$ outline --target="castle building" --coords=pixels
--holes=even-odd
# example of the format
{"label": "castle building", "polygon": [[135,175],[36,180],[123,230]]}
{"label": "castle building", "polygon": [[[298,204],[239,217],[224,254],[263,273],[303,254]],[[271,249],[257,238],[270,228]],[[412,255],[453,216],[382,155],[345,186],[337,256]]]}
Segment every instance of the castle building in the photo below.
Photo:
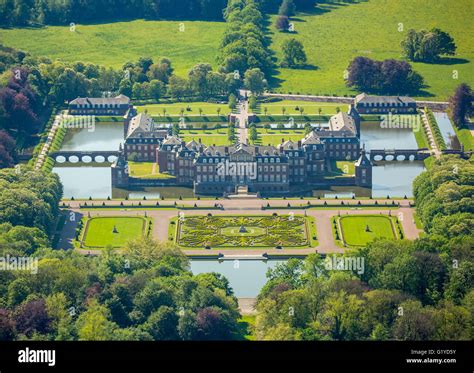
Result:
{"label": "castle building", "polygon": [[363,93],[356,96],[354,103],[354,108],[361,114],[386,114],[390,113],[397,114],[415,114],[417,111],[417,105],[415,100],[406,96],[371,96]]}
{"label": "castle building", "polygon": [[131,107],[129,98],[124,95],[119,95],[112,98],[77,98],[69,102],[69,115],[94,115],[99,116],[114,115],[124,115]]}
{"label": "castle building", "polygon": [[[327,128],[314,130],[299,141],[284,141],[276,146],[237,144],[230,146],[206,146],[199,141],[194,140],[187,142],[176,136],[167,136],[167,130],[156,129],[152,119],[144,114],[140,114],[130,119],[127,125],[127,134],[124,149],[124,158],[142,161],[156,161],[160,171],[174,176],[176,185],[192,186],[196,194],[208,194],[213,195],[232,194],[243,188],[249,192],[271,194],[286,194],[294,187],[302,187],[317,183],[323,183],[333,161],[356,161],[356,175],[352,184],[363,186],[370,186],[372,182],[371,163],[364,153],[361,157],[358,116],[340,112],[332,117]],[[128,176],[118,172],[126,169],[123,158],[112,170],[114,180],[123,183]]]}
{"label": "castle building", "polygon": [[369,158],[367,157],[365,149],[362,149],[360,157],[355,164],[355,172],[356,184],[357,186],[371,188],[372,186],[372,171],[373,165]]}
{"label": "castle building", "polygon": [[124,147],[124,157],[128,160],[147,162],[156,162],[156,149],[168,135],[168,129],[158,128],[153,120],[150,116],[141,113],[131,118],[125,118],[125,131],[126,131]]}

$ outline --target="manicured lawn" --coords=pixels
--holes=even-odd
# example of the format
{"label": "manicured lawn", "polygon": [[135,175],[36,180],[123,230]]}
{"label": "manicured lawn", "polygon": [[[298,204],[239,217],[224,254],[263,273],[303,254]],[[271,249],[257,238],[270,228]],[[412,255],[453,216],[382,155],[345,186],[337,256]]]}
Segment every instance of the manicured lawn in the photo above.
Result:
{"label": "manicured lawn", "polygon": [[158,164],[151,162],[133,162],[129,161],[128,166],[129,164],[129,171],[131,177],[147,179],[163,179],[174,178],[174,176],[168,174],[160,173],[159,170]]}
{"label": "manicured lawn", "polygon": [[346,175],[346,176],[355,174],[355,166],[354,162],[348,161],[332,161],[331,163],[332,171],[330,174],[334,176],[341,175]]}
{"label": "manicured lawn", "polygon": [[294,142],[297,142],[301,140],[305,137],[305,131],[300,129],[296,130],[290,129],[287,130],[271,129],[258,128],[257,133],[258,131],[258,138],[255,144],[258,145],[277,145],[281,143],[283,138],[285,141],[290,140]]}
{"label": "manicured lawn", "polygon": [[[339,220],[342,230],[345,243],[349,246],[364,246],[369,242],[376,238],[382,238],[397,239],[393,232],[391,218],[386,216],[342,216]],[[367,227],[370,229],[367,231]]]}
{"label": "manicured lawn", "polygon": [[464,146],[465,150],[473,150],[474,148],[474,139],[469,129],[465,128],[459,129],[458,128],[453,126],[454,129],[459,140]]}
{"label": "manicured lawn", "polygon": [[188,142],[193,140],[197,142],[201,139],[201,142],[206,146],[216,145],[217,146],[230,145],[227,134],[227,129],[221,129],[217,130],[213,129],[214,130],[181,130],[179,135],[184,141]]}
{"label": "manicured lawn", "polygon": [[[279,215],[281,216],[190,216],[178,222],[177,238],[174,234],[175,225],[171,223],[169,233],[179,246],[186,248],[203,248],[207,246],[214,248],[239,249],[246,248],[274,248],[278,246],[285,248],[303,248],[317,245],[314,220],[303,216]],[[241,227],[245,228],[241,233]]]}
{"label": "manicured lawn", "polygon": [[430,148],[425,131],[423,127],[424,126],[420,126],[419,130],[417,131],[414,130],[413,133],[414,133],[418,148],[426,148],[430,149]]}
{"label": "manicured lawn", "polygon": [[244,315],[239,319],[238,323],[238,327],[239,333],[242,339],[245,340],[256,340],[256,338],[254,334],[254,330],[256,320],[256,316],[254,315]]}
{"label": "manicured lawn", "polygon": [[[83,246],[86,248],[103,248],[109,245],[115,248],[122,248],[126,242],[144,235],[146,227],[147,221],[145,218],[137,217],[96,217],[87,220],[83,239]],[[114,233],[114,226],[116,229],[116,233]]]}
{"label": "manicured lawn", "polygon": [[[155,21],[135,20],[137,21],[84,25],[76,24],[76,32],[71,32],[69,26],[49,26],[44,28],[0,29],[0,39],[4,45],[27,51],[36,56],[46,56],[53,59],[58,58],[65,61],[73,62],[78,60],[118,68],[122,67],[127,61],[135,61],[142,56],[149,56],[157,60],[161,57],[167,57],[171,59],[176,75],[185,76],[194,65],[201,62],[209,63],[216,67],[216,53],[226,26],[223,22],[175,21]],[[185,32],[179,32],[179,26],[181,22],[185,24]]]}
{"label": "manicured lawn", "polygon": [[303,113],[306,115],[319,115],[319,109],[321,109],[321,115],[336,114],[338,108],[342,111],[346,111],[347,105],[343,104],[321,103],[302,101],[281,100],[281,101],[265,103],[259,103],[257,108],[254,112],[257,114],[265,114],[265,108],[267,109],[266,113],[269,115],[283,115],[283,109],[285,109],[285,115],[292,115],[296,117],[301,115],[301,112],[295,108],[304,109]]}
{"label": "manicured lawn", "polygon": [[[205,102],[178,102],[176,103],[150,104],[138,106],[137,107],[138,112],[146,112],[152,116],[163,116],[164,114],[174,116],[181,116],[183,110],[183,115],[188,116],[218,116],[217,110],[220,109],[220,116],[230,114],[231,110],[227,104],[220,104]],[[202,108],[202,113],[198,110]],[[163,112],[165,108],[166,113]]]}
{"label": "manicured lawn", "polygon": [[[474,83],[474,30],[472,21],[474,10],[471,0],[459,0],[454,3],[450,0],[369,0],[353,4],[341,3],[322,4],[309,13],[297,14],[292,20],[296,33],[278,33],[274,26],[276,16],[272,16],[270,29],[272,33],[272,48],[280,60],[282,55],[281,46],[286,39],[295,38],[303,43],[308,57],[308,69],[294,69],[278,68],[277,80],[271,82],[274,91],[307,94],[334,94],[341,95],[358,93],[345,87],[344,72],[353,58],[360,55],[379,60],[390,58],[400,59],[402,54],[400,43],[410,28],[421,29],[440,28],[453,36],[458,47],[457,54],[443,64],[412,63],[414,69],[424,77],[427,85],[426,91],[433,96],[427,98],[445,100],[460,82]],[[459,79],[452,79],[454,69],[459,73]],[[403,32],[398,31],[399,23],[403,24]]]}

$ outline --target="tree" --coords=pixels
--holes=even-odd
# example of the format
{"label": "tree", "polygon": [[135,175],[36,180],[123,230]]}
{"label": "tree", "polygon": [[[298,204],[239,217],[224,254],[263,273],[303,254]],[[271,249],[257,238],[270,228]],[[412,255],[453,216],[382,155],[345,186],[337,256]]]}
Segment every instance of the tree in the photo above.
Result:
{"label": "tree", "polygon": [[470,86],[465,83],[461,83],[455,90],[453,96],[450,97],[449,102],[449,110],[452,116],[454,122],[457,127],[460,128],[465,124],[466,118],[474,112],[472,103],[474,99],[474,94]]}
{"label": "tree", "polygon": [[230,316],[228,312],[216,307],[207,307],[198,311],[196,315],[196,340],[228,340],[232,338],[237,329],[236,321]]}
{"label": "tree", "polygon": [[168,88],[168,92],[173,98],[180,99],[188,95],[189,95],[189,82],[185,79],[179,77],[175,75],[174,75],[170,77]]}
{"label": "tree", "polygon": [[301,42],[295,39],[289,39],[284,42],[282,46],[282,51],[284,56],[283,59],[283,65],[291,68],[295,68],[302,65],[306,64],[307,58],[305,53],[304,48]]}
{"label": "tree", "polygon": [[162,95],[164,91],[164,83],[158,80],[153,80],[151,81],[150,81],[148,89],[149,93],[149,96],[157,100],[159,100]]}
{"label": "tree", "polygon": [[46,310],[44,299],[39,299],[37,300],[33,300],[22,304],[17,311],[14,317],[18,332],[30,337],[31,337],[33,333],[45,334],[50,331],[50,323],[51,321]]}
{"label": "tree", "polygon": [[229,107],[231,110],[235,110],[237,106],[237,99],[235,95],[236,94],[231,94],[229,97],[228,101]]}
{"label": "tree", "polygon": [[289,18],[286,16],[278,16],[275,22],[275,27],[280,31],[288,31],[290,26]]}
{"label": "tree", "polygon": [[267,86],[267,82],[264,75],[260,69],[256,68],[245,71],[244,84],[247,89],[251,91],[253,95],[259,96],[264,92]]}
{"label": "tree", "polygon": [[255,127],[251,127],[249,131],[249,138],[253,143],[258,140],[258,135],[257,131]]}
{"label": "tree", "polygon": [[192,68],[188,75],[190,88],[192,92],[198,96],[203,97],[207,97],[209,94],[209,86],[208,75],[212,70],[212,65],[202,63],[197,65]]}
{"label": "tree", "polygon": [[251,96],[249,99],[249,108],[254,111],[257,109],[258,103],[257,98],[255,96]]}
{"label": "tree", "polygon": [[12,167],[16,158],[16,142],[6,131],[0,130],[0,168]]}
{"label": "tree", "polygon": [[417,61],[434,62],[440,59],[440,55],[454,55],[456,50],[456,45],[453,38],[448,33],[436,28],[429,31],[424,30],[418,31],[411,29],[408,32],[406,37],[402,42],[403,51],[406,57],[413,61]]}
{"label": "tree", "polygon": [[418,340],[429,340],[433,339],[435,331],[434,316],[432,310],[427,308],[423,308],[420,302],[413,300],[409,300],[400,304],[399,306],[402,313],[395,322],[394,327],[394,334],[397,339],[402,340],[407,340],[411,341]]}
{"label": "tree", "polygon": [[349,73],[346,83],[349,87],[356,87],[361,90],[387,94],[404,94],[412,92],[417,92],[423,85],[423,77],[414,71],[408,62],[390,59],[382,61],[375,61],[365,57],[356,57],[350,64],[348,69]]}
{"label": "tree", "polygon": [[93,301],[86,311],[80,315],[76,322],[78,332],[79,340],[88,341],[102,341],[111,340],[116,326],[115,324],[108,320],[109,314],[107,308],[97,303],[97,301]]}
{"label": "tree", "polygon": [[295,14],[295,10],[296,10],[293,0],[283,0],[279,8],[278,14],[281,16],[291,17],[292,16]]}
{"label": "tree", "polygon": [[150,315],[144,325],[144,330],[148,332],[152,336],[154,340],[177,340],[178,338],[177,328],[178,324],[178,316],[175,311],[170,307],[165,306],[161,307]]}

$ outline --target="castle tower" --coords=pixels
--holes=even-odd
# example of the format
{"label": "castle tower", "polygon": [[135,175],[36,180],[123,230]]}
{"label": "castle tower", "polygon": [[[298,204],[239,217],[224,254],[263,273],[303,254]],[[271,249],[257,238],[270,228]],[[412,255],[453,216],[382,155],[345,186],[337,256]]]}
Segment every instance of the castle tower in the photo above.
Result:
{"label": "castle tower", "polygon": [[355,182],[356,186],[371,188],[372,186],[372,172],[373,164],[367,156],[365,149],[365,144],[362,150],[361,149],[361,154],[360,158],[356,161],[355,166]]}
{"label": "castle tower", "polygon": [[124,157],[122,151],[118,157],[116,161],[112,164],[111,168],[112,184],[112,188],[127,188],[129,185],[129,173],[128,164]]}

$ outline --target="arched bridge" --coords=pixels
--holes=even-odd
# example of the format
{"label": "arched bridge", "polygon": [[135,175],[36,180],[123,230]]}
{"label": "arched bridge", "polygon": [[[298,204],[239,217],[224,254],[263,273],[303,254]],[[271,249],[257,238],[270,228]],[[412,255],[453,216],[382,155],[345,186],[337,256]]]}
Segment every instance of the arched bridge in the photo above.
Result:
{"label": "arched bridge", "polygon": [[60,151],[49,154],[56,162],[61,163],[68,162],[73,163],[77,163],[81,162],[86,163],[103,163],[107,162],[111,163],[114,162],[119,155],[119,151]]}
{"label": "arched bridge", "polygon": [[370,150],[370,159],[373,161],[408,161],[423,160],[427,158],[431,155],[430,151],[426,147],[421,149],[376,149]]}

